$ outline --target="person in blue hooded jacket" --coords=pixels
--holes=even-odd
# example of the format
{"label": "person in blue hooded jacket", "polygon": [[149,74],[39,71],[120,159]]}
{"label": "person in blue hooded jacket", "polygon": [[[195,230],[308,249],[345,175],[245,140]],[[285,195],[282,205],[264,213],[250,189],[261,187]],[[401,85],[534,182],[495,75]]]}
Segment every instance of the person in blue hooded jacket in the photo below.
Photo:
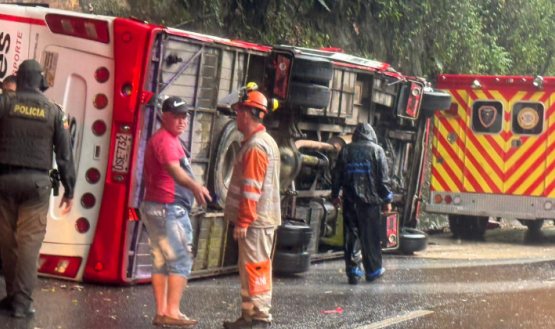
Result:
{"label": "person in blue hooded jacket", "polygon": [[351,144],[347,145],[341,150],[335,167],[333,171],[332,190],[332,201],[336,207],[342,202],[338,195],[342,188],[345,255],[346,271],[350,284],[357,284],[363,274],[354,256],[356,241],[360,240],[362,255],[362,262],[366,275],[366,280],[370,282],[382,276],[385,271],[382,265],[382,257],[380,241],[380,213],[389,214],[391,209],[392,194],[390,190],[390,182],[388,174],[388,166],[383,148],[377,144],[377,136],[369,123],[361,123],[355,129]]}

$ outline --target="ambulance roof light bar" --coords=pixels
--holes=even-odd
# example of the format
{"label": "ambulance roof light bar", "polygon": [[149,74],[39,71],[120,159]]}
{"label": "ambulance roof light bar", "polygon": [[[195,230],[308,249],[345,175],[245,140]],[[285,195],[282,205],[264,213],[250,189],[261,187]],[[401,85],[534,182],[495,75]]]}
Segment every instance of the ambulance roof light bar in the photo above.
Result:
{"label": "ambulance roof light bar", "polygon": [[47,14],[45,18],[48,26],[53,33],[61,34],[96,41],[103,43],[109,43],[109,37],[108,22],[100,20],[85,18],[81,17],[56,14]]}
{"label": "ambulance roof light bar", "polygon": [[542,77],[538,75],[533,80],[533,84],[538,90],[542,90],[543,88],[543,77]]}

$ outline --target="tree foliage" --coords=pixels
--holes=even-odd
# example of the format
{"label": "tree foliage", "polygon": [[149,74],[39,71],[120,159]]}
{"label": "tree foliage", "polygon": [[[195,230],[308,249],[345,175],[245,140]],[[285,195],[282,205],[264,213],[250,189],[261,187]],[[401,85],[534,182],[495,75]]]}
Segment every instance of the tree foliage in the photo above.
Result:
{"label": "tree foliage", "polygon": [[[304,0],[206,0],[199,1],[183,0],[133,0],[120,0],[127,12],[108,12],[122,16],[131,15],[154,22],[210,34],[268,44],[288,44],[307,47],[340,47],[351,53],[387,62],[404,73],[425,76],[432,78],[441,73],[476,74],[555,75],[555,67],[552,62],[555,52],[555,2],[551,0]],[[97,3],[110,3],[105,0],[97,0]]]}

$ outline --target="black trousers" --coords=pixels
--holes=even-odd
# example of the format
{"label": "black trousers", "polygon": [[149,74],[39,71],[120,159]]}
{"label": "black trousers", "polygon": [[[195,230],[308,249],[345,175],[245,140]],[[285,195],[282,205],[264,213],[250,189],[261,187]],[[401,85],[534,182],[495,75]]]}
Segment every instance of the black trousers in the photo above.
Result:
{"label": "black trousers", "polygon": [[32,301],[32,294],[36,284],[39,253],[46,231],[46,225],[51,185],[47,171],[23,170],[0,172],[0,249],[7,294],[12,300],[14,307],[28,308]]}
{"label": "black trousers", "polygon": [[380,230],[381,226],[380,220],[381,216],[381,207],[378,205],[372,205],[360,202],[354,202],[351,200],[343,200],[343,207],[344,238],[345,246],[345,256],[346,272],[348,276],[356,276],[355,271],[359,269],[360,262],[357,256],[359,249],[362,253],[362,261],[366,274],[372,273],[378,270],[382,267],[382,259]]}

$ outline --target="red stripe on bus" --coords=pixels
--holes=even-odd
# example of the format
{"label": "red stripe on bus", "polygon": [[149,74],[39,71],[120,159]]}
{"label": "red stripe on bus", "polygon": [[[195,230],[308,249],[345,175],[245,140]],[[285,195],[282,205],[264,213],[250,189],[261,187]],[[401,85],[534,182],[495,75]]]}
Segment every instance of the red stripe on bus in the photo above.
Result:
{"label": "red stripe on bus", "polygon": [[9,21],[24,23],[36,25],[46,26],[46,22],[43,20],[17,16],[2,14],[0,14],[0,20],[4,20]]}

